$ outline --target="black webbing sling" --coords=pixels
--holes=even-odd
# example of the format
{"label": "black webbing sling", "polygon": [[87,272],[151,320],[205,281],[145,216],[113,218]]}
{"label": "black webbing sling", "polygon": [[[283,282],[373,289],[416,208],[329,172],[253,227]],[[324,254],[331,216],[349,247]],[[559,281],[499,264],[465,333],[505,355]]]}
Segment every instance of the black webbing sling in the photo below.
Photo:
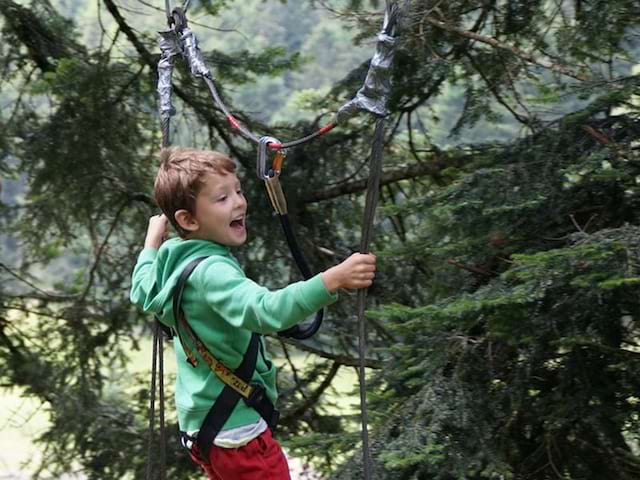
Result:
{"label": "black webbing sling", "polygon": [[267,395],[264,386],[260,383],[251,381],[257,363],[258,351],[262,349],[262,343],[260,337],[256,332],[252,333],[248,346],[241,363],[236,370],[232,371],[213,356],[188,323],[181,306],[182,296],[188,278],[198,265],[208,257],[199,257],[190,262],[183,270],[173,290],[173,311],[176,324],[176,330],[182,346],[187,356],[187,360],[194,368],[198,361],[190,347],[184,340],[182,333],[186,332],[203,360],[225,385],[222,391],[212,406],[204,420],[197,437],[198,450],[203,461],[208,462],[209,450],[214,440],[230,416],[238,402],[242,399],[247,405],[257,411],[273,431],[276,427],[279,417],[279,413]]}

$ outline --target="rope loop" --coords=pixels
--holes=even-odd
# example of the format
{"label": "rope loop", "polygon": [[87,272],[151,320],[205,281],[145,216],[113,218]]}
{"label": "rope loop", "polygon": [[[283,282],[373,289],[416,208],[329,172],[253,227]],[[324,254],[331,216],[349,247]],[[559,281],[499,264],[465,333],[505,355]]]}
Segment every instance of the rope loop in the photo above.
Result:
{"label": "rope loop", "polygon": [[175,31],[179,36],[185,28],[188,28],[188,24],[186,14],[190,1],[191,0],[185,0],[182,7],[176,7],[172,9],[170,0],[165,0],[165,13],[167,17],[167,23],[169,28]]}
{"label": "rope loop", "polygon": [[186,13],[181,7],[177,7],[172,10],[171,16],[171,21],[172,27],[176,33],[176,34],[180,35],[186,27],[188,29],[188,22],[186,17]]}

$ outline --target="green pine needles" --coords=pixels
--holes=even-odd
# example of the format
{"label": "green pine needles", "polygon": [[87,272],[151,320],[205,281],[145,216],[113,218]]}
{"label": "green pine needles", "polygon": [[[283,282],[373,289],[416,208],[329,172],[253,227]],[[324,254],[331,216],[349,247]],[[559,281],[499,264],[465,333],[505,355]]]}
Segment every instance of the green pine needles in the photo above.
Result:
{"label": "green pine needles", "polygon": [[391,360],[378,376],[377,397],[372,408],[383,433],[377,439],[379,459],[385,470],[380,478],[461,479],[635,479],[640,475],[639,440],[640,365],[638,284],[640,280],[640,229],[638,223],[640,159],[637,142],[640,123],[634,115],[605,116],[602,112],[613,106],[600,98],[598,112],[591,108],[508,148],[490,149],[446,188],[406,207],[425,218],[413,240],[391,255],[422,256],[429,267],[423,293],[430,301],[420,306],[384,305],[374,316],[389,325],[399,342],[386,348]]}

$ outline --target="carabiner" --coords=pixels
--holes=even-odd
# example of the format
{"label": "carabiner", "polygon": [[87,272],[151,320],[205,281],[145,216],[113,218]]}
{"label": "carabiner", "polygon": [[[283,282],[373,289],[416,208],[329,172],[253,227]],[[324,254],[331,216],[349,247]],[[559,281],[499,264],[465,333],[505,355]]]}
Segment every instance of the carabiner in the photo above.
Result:
{"label": "carabiner", "polygon": [[272,143],[280,143],[275,137],[264,136],[259,139],[258,146],[257,158],[256,167],[256,173],[259,179],[264,180],[269,177],[269,171],[267,171],[268,144]]}

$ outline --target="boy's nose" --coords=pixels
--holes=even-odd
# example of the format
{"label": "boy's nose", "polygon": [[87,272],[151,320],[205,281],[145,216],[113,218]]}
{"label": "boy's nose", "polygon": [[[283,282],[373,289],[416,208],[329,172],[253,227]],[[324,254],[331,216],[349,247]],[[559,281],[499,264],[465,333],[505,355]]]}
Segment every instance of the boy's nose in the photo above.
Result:
{"label": "boy's nose", "polygon": [[235,199],[236,200],[235,203],[236,207],[242,207],[246,206],[246,198],[241,194],[236,194]]}

